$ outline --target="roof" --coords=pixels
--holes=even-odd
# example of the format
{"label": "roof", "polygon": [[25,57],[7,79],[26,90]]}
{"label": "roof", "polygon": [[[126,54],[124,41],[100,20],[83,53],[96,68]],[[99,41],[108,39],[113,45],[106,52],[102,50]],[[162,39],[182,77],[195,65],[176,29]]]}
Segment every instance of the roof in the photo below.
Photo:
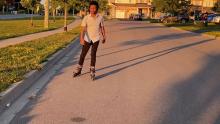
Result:
{"label": "roof", "polygon": [[134,4],[124,3],[111,3],[114,5],[118,7],[118,6],[129,7],[152,7],[152,5],[150,5],[147,3],[138,3]]}

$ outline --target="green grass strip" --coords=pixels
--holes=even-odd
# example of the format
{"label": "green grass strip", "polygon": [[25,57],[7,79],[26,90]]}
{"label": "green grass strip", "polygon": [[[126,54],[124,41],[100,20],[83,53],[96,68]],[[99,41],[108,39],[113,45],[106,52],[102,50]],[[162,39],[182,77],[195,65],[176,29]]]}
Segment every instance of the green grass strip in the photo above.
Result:
{"label": "green grass strip", "polygon": [[[47,29],[44,28],[44,21],[43,17],[34,17],[33,24],[33,26],[31,26],[30,20],[29,18],[19,19],[4,20],[0,20],[0,40],[9,38],[13,38],[14,37],[26,35],[35,33],[40,32],[57,29],[58,28],[62,27],[64,24],[64,19],[61,17],[56,17],[55,23],[51,17],[50,16],[49,28]],[[74,19],[73,17],[69,17],[67,21],[68,24],[72,22]]]}
{"label": "green grass strip", "polygon": [[36,40],[30,41],[15,45],[6,47],[0,49],[0,92],[1,92],[7,89],[11,84],[19,81],[23,79],[24,79],[24,75],[32,70],[39,69],[41,68],[40,64],[47,60],[48,56],[49,57],[57,51],[65,47],[69,44],[76,38],[79,33],[80,28],[78,27],[76,28],[64,33],[55,34],[47,37],[38,39]]}
{"label": "green grass strip", "polygon": [[198,33],[202,33],[218,37],[220,37],[220,25],[217,25],[213,23],[209,23],[209,25],[207,27],[203,26],[201,26],[195,25],[191,23],[185,24],[179,24],[173,23],[175,24],[166,24],[166,26],[171,27],[175,27],[185,30],[194,32]]}

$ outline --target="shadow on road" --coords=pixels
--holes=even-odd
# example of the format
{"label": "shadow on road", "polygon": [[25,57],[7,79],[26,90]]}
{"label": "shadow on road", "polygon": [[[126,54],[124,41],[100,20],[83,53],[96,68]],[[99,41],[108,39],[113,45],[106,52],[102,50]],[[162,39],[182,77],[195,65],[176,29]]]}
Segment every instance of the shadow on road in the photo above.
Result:
{"label": "shadow on road", "polygon": [[[187,33],[180,33],[180,34],[164,35],[162,35],[148,39],[144,40],[135,40],[125,41],[121,43],[118,45],[111,47],[103,49],[100,50],[103,50],[110,49],[115,47],[124,46],[137,45],[135,46],[119,50],[114,51],[109,53],[98,55],[97,58],[102,57],[108,55],[114,54],[122,52],[126,52],[126,51],[142,47],[145,47],[146,45],[150,45],[163,42],[175,42],[177,41],[172,41],[172,40],[184,38],[189,37],[193,37],[200,36],[199,34]],[[91,58],[87,58],[86,60],[87,60]],[[79,59],[78,57],[77,59]]]}
{"label": "shadow on road", "polygon": [[153,25],[155,26],[150,25],[152,26],[135,26],[137,27],[134,26],[121,29],[124,30],[134,30],[143,29],[147,29],[160,28],[160,29],[167,28],[165,26]]}
{"label": "shadow on road", "polygon": [[162,118],[158,124],[220,124],[220,91],[220,55],[216,55],[213,57],[206,57],[201,61],[205,61],[205,63],[202,69],[198,72],[193,75],[189,78],[176,83],[169,90],[168,99],[170,99],[169,109],[164,113],[160,115]]}
{"label": "shadow on road", "polygon": [[[105,77],[116,73],[120,71],[131,67],[145,62],[150,60],[155,59],[162,56],[178,51],[186,48],[198,45],[212,41],[212,39],[207,39],[209,40],[205,40],[193,43],[188,44],[175,47],[160,51],[155,53],[149,54],[139,57],[131,59],[126,61],[111,65],[98,69],[96,70],[99,71],[110,68],[117,66],[124,66],[122,65],[127,64],[131,62],[136,62],[132,64],[130,64],[128,65],[111,71],[104,74],[100,75],[96,77],[97,80]],[[134,61],[139,61],[137,62]],[[143,59],[145,60],[142,60]]]}

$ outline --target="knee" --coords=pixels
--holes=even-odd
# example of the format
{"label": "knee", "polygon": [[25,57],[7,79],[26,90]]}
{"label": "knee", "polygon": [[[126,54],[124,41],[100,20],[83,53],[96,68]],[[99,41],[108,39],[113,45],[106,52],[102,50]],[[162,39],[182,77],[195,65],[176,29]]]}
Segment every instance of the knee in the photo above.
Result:
{"label": "knee", "polygon": [[91,57],[96,57],[96,52],[91,52]]}
{"label": "knee", "polygon": [[80,58],[84,59],[86,55],[82,53],[81,52]]}

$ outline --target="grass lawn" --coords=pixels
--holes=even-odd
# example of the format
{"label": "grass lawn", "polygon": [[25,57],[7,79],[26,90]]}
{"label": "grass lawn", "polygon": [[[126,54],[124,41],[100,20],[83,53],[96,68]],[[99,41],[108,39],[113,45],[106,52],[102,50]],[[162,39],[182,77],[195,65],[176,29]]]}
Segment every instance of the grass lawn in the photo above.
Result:
{"label": "grass lawn", "polygon": [[[33,22],[34,26],[32,27],[30,23],[30,18],[18,19],[4,20],[0,20],[0,40],[19,36],[30,34],[38,32],[47,31],[45,30],[43,25],[44,23],[43,17],[34,17],[34,21]],[[63,17],[57,17],[55,22],[53,22],[52,17],[50,20],[49,29],[46,30],[49,30],[56,29],[63,26],[64,22]],[[68,19],[68,23],[72,22],[74,18],[73,17],[69,17]]]}
{"label": "grass lawn", "polygon": [[64,33],[55,34],[47,37],[38,39],[36,40],[30,41],[15,45],[6,47],[0,49],[0,92],[1,92],[8,88],[11,84],[19,81],[23,79],[25,74],[33,70],[37,69],[41,69],[41,68],[40,64],[46,61],[47,61],[48,56],[49,57],[57,51],[62,48],[63,48],[73,41],[73,39],[75,39],[79,33],[80,29],[78,26],[77,28],[76,28]]}
{"label": "grass lawn", "polygon": [[171,27],[175,27],[185,30],[194,32],[199,33],[204,33],[210,35],[217,36],[215,37],[220,37],[220,25],[217,25],[213,23],[209,23],[208,27],[198,26],[191,23],[187,24],[166,24],[166,26]]}

